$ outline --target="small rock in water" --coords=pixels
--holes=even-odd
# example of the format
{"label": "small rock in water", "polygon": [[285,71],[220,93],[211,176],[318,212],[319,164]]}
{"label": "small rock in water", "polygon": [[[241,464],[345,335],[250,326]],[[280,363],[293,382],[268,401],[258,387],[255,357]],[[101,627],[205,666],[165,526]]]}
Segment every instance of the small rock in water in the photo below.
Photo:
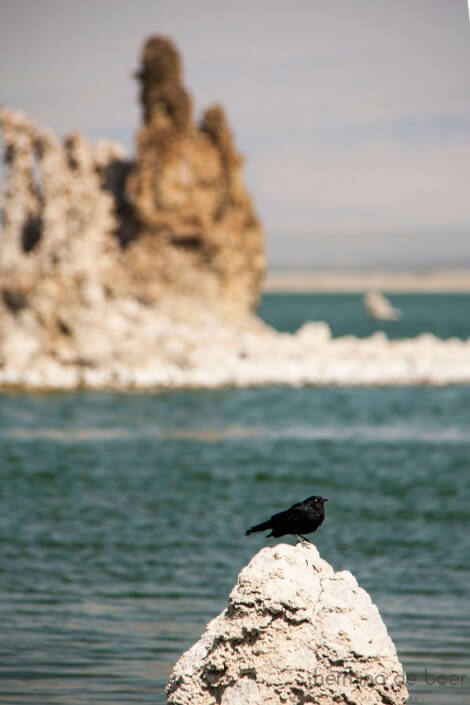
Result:
{"label": "small rock in water", "polygon": [[364,297],[364,306],[367,313],[370,317],[386,320],[398,320],[401,316],[400,310],[392,306],[392,305],[384,295],[379,292],[372,292],[367,293]]}

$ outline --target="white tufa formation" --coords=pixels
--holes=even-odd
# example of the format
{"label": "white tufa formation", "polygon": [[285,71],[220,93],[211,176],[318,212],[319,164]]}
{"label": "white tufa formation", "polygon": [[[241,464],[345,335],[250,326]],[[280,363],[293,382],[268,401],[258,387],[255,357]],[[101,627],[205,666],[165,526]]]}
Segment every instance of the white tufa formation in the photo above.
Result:
{"label": "white tufa formation", "polygon": [[[48,131],[36,127],[22,112],[0,108],[0,129],[6,162],[1,208],[0,258],[0,386],[36,389],[112,388],[116,389],[245,387],[263,385],[444,385],[470,382],[470,340],[441,340],[427,333],[409,340],[390,340],[381,332],[363,340],[350,336],[332,339],[328,324],[308,322],[294,334],[275,332],[252,314],[247,305],[256,295],[262,268],[261,262],[248,268],[242,263],[260,253],[260,226],[251,214],[250,202],[239,194],[240,160],[228,150],[229,132],[218,110],[206,114],[206,132],[201,132],[190,150],[195,164],[207,165],[207,153],[217,166],[210,203],[231,188],[224,217],[208,225],[207,202],[199,196],[207,191],[202,174],[188,194],[185,209],[156,207],[155,218],[170,218],[168,233],[146,233],[133,238],[134,221],[124,186],[131,163],[125,160],[121,147],[104,141],[92,146],[81,135],[68,135],[63,144]],[[147,189],[156,170],[144,159],[131,180],[138,193],[136,209],[142,215],[152,191]],[[202,209],[201,244],[176,238],[188,235],[196,202]],[[160,185],[167,194],[176,168],[169,149],[167,169],[160,169]],[[195,144],[202,142],[206,150],[198,160]],[[186,143],[178,131],[172,138]],[[230,165],[230,180],[222,176]]]}
{"label": "white tufa formation", "polygon": [[176,662],[167,687],[168,705],[269,705],[314,703],[318,705],[402,705],[408,698],[403,669],[377,608],[349,571],[335,572],[327,562],[321,559],[315,547],[299,543],[295,546],[283,544],[262,549],[241,572],[230,594],[227,608],[209,623],[202,637]]}
{"label": "white tufa formation", "polygon": [[[117,257],[118,247],[110,235],[116,226],[112,193],[102,188],[101,172],[114,161],[123,158],[123,150],[117,145],[102,141],[93,147],[80,134],[70,134],[62,145],[52,132],[38,128],[20,111],[0,108],[0,129],[5,149],[6,169],[2,203],[2,225],[0,255],[0,273],[2,286],[12,285],[26,293],[35,285],[49,277],[57,283],[61,279],[68,288],[86,288],[87,284],[99,283],[103,277],[103,271],[110,263],[110,254]],[[34,236],[40,237],[40,246],[35,247]],[[31,243],[25,242],[25,237],[33,238]]]}

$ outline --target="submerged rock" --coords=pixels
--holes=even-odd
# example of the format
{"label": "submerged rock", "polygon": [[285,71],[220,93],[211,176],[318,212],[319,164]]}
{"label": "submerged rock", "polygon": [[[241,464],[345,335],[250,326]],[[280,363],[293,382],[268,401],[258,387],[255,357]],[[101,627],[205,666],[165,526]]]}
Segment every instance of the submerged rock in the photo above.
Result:
{"label": "submerged rock", "polygon": [[349,705],[400,705],[406,702],[408,695],[402,666],[376,606],[349,571],[335,572],[327,562],[321,559],[316,548],[299,544],[293,546],[284,544],[262,549],[241,572],[230,594],[227,608],[209,623],[200,640],[180,657],[171,674],[167,688],[168,705],[269,705],[311,703],[326,705],[341,703]]}

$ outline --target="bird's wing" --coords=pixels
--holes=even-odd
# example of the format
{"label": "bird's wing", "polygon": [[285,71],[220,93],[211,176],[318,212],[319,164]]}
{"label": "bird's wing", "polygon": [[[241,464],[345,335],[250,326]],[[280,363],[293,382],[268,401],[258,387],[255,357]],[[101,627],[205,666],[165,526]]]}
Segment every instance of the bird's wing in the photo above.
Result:
{"label": "bird's wing", "polygon": [[290,522],[293,520],[297,520],[301,521],[305,517],[311,516],[308,508],[301,502],[293,505],[288,509],[272,516],[270,521],[275,522],[277,527],[282,527],[286,522]]}
{"label": "bird's wing", "polygon": [[302,505],[302,503],[297,503],[293,505],[288,509],[283,511],[275,514],[271,516],[271,521],[281,520],[283,518],[289,516],[291,512]]}

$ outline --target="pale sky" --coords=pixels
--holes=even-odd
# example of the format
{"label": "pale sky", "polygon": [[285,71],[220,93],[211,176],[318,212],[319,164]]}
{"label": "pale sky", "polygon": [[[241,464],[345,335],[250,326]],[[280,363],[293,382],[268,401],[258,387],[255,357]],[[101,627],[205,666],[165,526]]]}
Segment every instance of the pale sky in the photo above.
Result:
{"label": "pale sky", "polygon": [[236,2],[168,0],[0,0],[0,102],[26,111],[36,121],[62,134],[76,128],[94,140],[103,137],[121,141],[132,154],[135,131],[140,121],[136,81],[130,76],[136,67],[141,44],[151,33],[171,36],[183,55],[186,83],[195,101],[197,117],[205,106],[218,101],[225,106],[237,145],[246,157],[245,177],[266,230],[268,254],[271,267],[399,267],[403,268],[470,266],[470,27],[466,0],[240,0]]}

